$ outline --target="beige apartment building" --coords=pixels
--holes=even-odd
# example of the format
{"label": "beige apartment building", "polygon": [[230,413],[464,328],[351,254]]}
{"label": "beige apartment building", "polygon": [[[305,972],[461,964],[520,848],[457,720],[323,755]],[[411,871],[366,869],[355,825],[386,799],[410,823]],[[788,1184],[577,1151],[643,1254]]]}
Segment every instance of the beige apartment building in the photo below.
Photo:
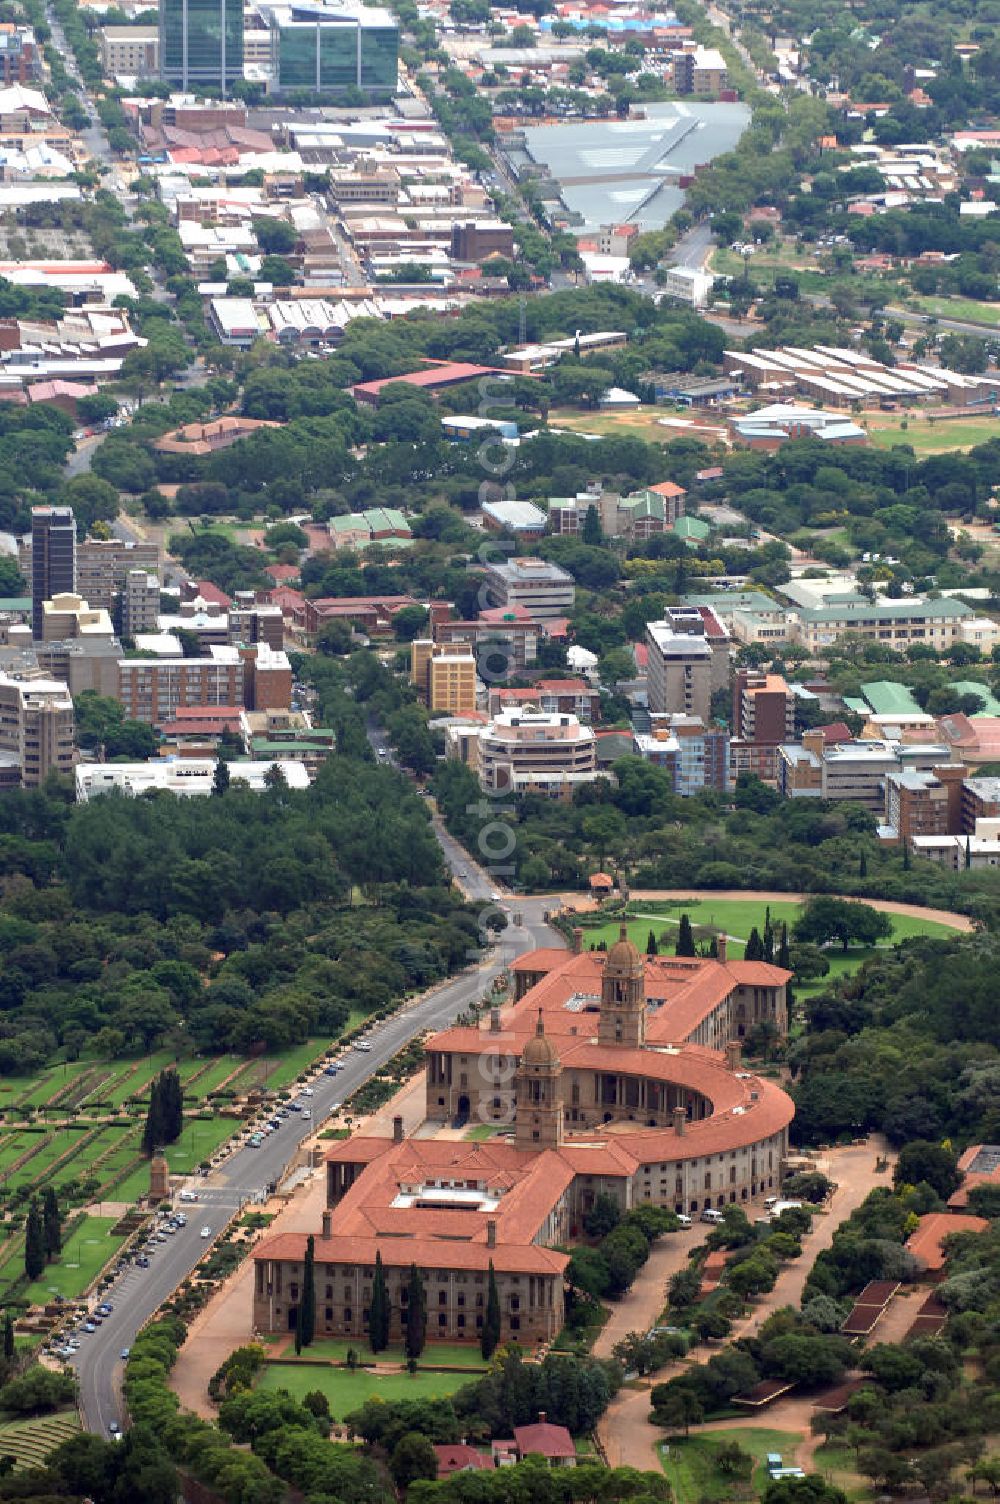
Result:
{"label": "beige apartment building", "polygon": [[468,645],[436,643],[429,639],[418,639],[411,644],[411,678],[421,698],[430,710],[455,715],[468,715],[476,710],[476,656]]}
{"label": "beige apartment building", "polygon": [[[159,568],[159,551],[155,543],[125,541],[118,539],[86,539],[76,542],[73,589],[94,608],[113,609],[116,595],[123,590],[128,573],[135,569],[157,576]],[[32,578],[32,538],[25,538],[19,546],[19,567],[26,578]],[[49,596],[54,593],[50,587]]]}
{"label": "beige apartment building", "polygon": [[655,713],[678,713],[699,718],[706,725],[710,723],[713,668],[713,652],[707,638],[685,631],[676,631],[666,622],[647,623],[646,639],[648,651],[647,686],[649,710]]}
{"label": "beige apartment building", "polygon": [[178,708],[199,705],[236,707],[244,704],[244,665],[238,653],[234,650],[222,650],[223,656],[206,658],[120,659],[118,663],[119,697],[126,717],[156,725],[175,719]]}
{"label": "beige apartment building", "polygon": [[38,788],[51,770],[70,775],[73,769],[75,720],[73,703],[65,684],[47,679],[19,680],[0,673],[0,787]]}
{"label": "beige apartment building", "polygon": [[151,633],[157,630],[160,602],[160,587],[157,577],[140,568],[127,571],[121,595],[121,630],[124,637],[133,638],[140,633]]}
{"label": "beige apartment building", "polygon": [[483,730],[476,745],[479,776],[483,787],[495,793],[521,794],[530,792],[563,799],[571,798],[574,788],[597,777],[595,734],[590,727],[582,725],[576,716],[538,711],[530,707],[502,710]]}
{"label": "beige apartment building", "polygon": [[575,598],[575,588],[572,576],[559,566],[537,557],[516,557],[502,563],[488,565],[485,572],[487,588],[496,606],[523,606],[536,621],[571,615]]}
{"label": "beige apartment building", "polygon": [[99,42],[103,69],[106,74],[112,76],[120,75],[143,78],[157,76],[159,72],[159,35],[157,26],[107,26],[99,31]]}
{"label": "beige apartment building", "polygon": [[78,639],[110,641],[114,636],[113,625],[108,610],[91,606],[80,594],[64,592],[42,602],[42,642],[53,642]]}

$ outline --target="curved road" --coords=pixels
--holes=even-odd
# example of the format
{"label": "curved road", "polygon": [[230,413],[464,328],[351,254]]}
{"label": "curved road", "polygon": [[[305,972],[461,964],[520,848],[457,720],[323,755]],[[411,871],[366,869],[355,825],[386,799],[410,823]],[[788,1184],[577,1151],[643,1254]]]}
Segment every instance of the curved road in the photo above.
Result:
{"label": "curved road", "polygon": [[[87,1428],[106,1436],[112,1423],[124,1423],[120,1394],[123,1349],[129,1347],[143,1325],[190,1274],[210,1244],[200,1233],[207,1225],[214,1240],[240,1206],[282,1175],[302,1140],[316,1133],[330,1113],[417,1034],[446,1027],[462,1010],[482,996],[495,973],[519,955],[541,946],[563,945],[562,937],[545,924],[544,911],[558,906],[558,898],[504,899],[508,912],[522,916],[522,925],[510,925],[492,954],[369,1031],[370,1054],[348,1049],[343,1057],[344,1069],[334,1078],[321,1074],[313,1080],[312,1121],[305,1135],[298,1115],[290,1115],[257,1149],[241,1148],[205,1177],[188,1182],[198,1191],[199,1201],[184,1208],[189,1222],[160,1246],[146,1271],[131,1265],[104,1296],[115,1310],[93,1334],[81,1336],[81,1348],[71,1363],[79,1376],[81,1408]],[[470,899],[488,899],[499,887],[444,830],[435,816],[433,824],[447,863]]]}

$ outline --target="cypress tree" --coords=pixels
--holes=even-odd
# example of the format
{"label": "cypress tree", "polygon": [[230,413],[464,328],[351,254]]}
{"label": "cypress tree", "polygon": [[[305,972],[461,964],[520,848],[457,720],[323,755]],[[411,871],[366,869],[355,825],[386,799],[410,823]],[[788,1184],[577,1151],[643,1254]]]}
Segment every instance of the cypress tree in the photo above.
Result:
{"label": "cypress tree", "polygon": [[408,1359],[419,1359],[425,1345],[427,1320],[426,1298],[422,1280],[415,1264],[411,1264],[408,1285],[408,1304],[406,1318],[405,1341],[405,1352]]}
{"label": "cypress tree", "polygon": [[908,842],[904,841],[903,846],[903,871],[909,871],[911,866],[910,855],[910,850]]}
{"label": "cypress tree", "polygon": [[685,957],[692,957],[696,955],[692,928],[687,913],[682,913],[679,923],[675,955]]}
{"label": "cypress tree", "polygon": [[46,1261],[44,1231],[41,1214],[36,1200],[32,1199],[29,1207],[26,1225],[24,1260],[25,1272],[29,1280],[33,1281],[39,1277],[45,1268]]}
{"label": "cypress tree", "polygon": [[297,1336],[301,1335],[301,1345],[308,1346],[312,1343],[315,1332],[315,1257],[314,1238],[311,1234],[307,1239],[303,1271],[303,1285],[297,1320]]}
{"label": "cypress tree", "polygon": [[757,928],[753,927],[745,946],[744,958],[748,961],[759,961],[764,959],[764,946]]}
{"label": "cypress tree", "polygon": [[15,1343],[14,1322],[9,1310],[5,1316],[3,1342],[4,1359],[11,1360],[15,1354]]}
{"label": "cypress tree", "polygon": [[177,1070],[169,1067],[160,1074],[160,1086],[161,1110],[164,1143],[174,1143],[180,1136],[183,1129],[183,1090]]}
{"label": "cypress tree", "polygon": [[43,1233],[46,1255],[50,1260],[61,1251],[61,1215],[55,1191],[52,1186],[46,1186],[43,1192],[42,1207]]}
{"label": "cypress tree", "polygon": [[489,1266],[487,1298],[485,1314],[481,1337],[481,1352],[484,1359],[489,1359],[499,1344],[501,1329],[501,1310],[493,1263],[490,1259]]}
{"label": "cypress tree", "polygon": [[859,866],[859,877],[864,879],[867,875],[867,856],[866,852],[863,848],[860,853]]}
{"label": "cypress tree", "polygon": [[967,836],[964,855],[964,864],[966,869],[971,869],[971,851],[970,838]]}
{"label": "cypress tree", "polygon": [[143,1151],[151,1155],[164,1143],[164,1133],[161,1082],[162,1077],[158,1077],[151,1083],[149,1104],[142,1142]]}
{"label": "cypress tree", "polygon": [[773,963],[774,955],[774,934],[770,914],[769,905],[765,913],[765,920],[762,944],[762,959],[769,963]]}
{"label": "cypress tree", "polygon": [[781,938],[776,960],[776,964],[780,967],[787,970],[791,970],[788,940],[788,928],[787,923],[782,925],[781,932]]}
{"label": "cypress tree", "polygon": [[649,957],[658,955],[658,944],[654,933],[651,929],[648,933],[646,948],[646,953]]}
{"label": "cypress tree", "polygon": [[231,776],[228,764],[220,756],[216,763],[213,776],[212,795],[219,796],[224,795],[230,785]]}
{"label": "cypress tree", "polygon": [[388,1344],[389,1322],[389,1305],[381,1254],[377,1251],[369,1315],[369,1343],[373,1354],[383,1350]]}

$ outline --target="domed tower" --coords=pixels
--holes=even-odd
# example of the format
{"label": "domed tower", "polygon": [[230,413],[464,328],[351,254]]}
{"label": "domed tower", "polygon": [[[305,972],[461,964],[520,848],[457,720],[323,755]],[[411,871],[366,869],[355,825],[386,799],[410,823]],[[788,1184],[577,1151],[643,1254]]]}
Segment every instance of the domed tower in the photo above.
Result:
{"label": "domed tower", "polygon": [[559,1147],[563,1140],[563,1105],[561,1093],[561,1063],[552,1042],[545,1035],[543,1017],[539,1009],[535,1034],[525,1044],[515,1078],[515,1147],[537,1150]]}
{"label": "domed tower", "polygon": [[608,952],[603,971],[598,1042],[603,1045],[641,1047],[645,1044],[646,1005],[645,1000],[645,964],[641,954],[628,938],[626,925],[622,923],[619,938]]}

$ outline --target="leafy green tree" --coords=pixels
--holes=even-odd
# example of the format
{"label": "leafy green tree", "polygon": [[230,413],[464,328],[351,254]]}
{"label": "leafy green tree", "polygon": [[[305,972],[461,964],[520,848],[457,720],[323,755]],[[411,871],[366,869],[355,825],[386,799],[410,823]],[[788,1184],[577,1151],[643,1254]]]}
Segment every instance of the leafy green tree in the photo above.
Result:
{"label": "leafy green tree", "polygon": [[420,1274],[415,1264],[411,1264],[408,1283],[408,1302],[406,1315],[405,1350],[407,1358],[419,1358],[425,1346],[427,1321],[426,1295]]}
{"label": "leafy green tree", "polygon": [[914,1140],[902,1146],[893,1173],[894,1186],[929,1184],[941,1199],[946,1201],[960,1183],[961,1175],[957,1168],[957,1156],[951,1148],[925,1140]]}
{"label": "leafy green tree", "polygon": [[425,1436],[417,1432],[409,1432],[402,1436],[396,1444],[389,1457],[389,1469],[397,1489],[404,1493],[412,1483],[419,1479],[435,1480],[437,1473],[437,1459],[433,1445]]}
{"label": "leafy green tree", "polygon": [[685,1436],[689,1434],[691,1425],[698,1425],[704,1420],[705,1409],[696,1392],[689,1385],[655,1385],[651,1393],[653,1404],[651,1419],[653,1423],[675,1434],[682,1431]]}
{"label": "leafy green tree", "polygon": [[369,1312],[369,1344],[373,1354],[383,1350],[388,1346],[390,1320],[390,1307],[381,1254],[377,1250]]}
{"label": "leafy green tree", "polygon": [[581,533],[581,542],[586,545],[595,547],[603,545],[604,539],[599,516],[595,505],[590,504],[585,512],[583,527]]}
{"label": "leafy green tree", "polygon": [[46,1263],[45,1238],[44,1227],[37,1201],[33,1198],[30,1202],[26,1222],[24,1260],[25,1273],[29,1281],[37,1280],[44,1270]]}
{"label": "leafy green tree", "polygon": [[481,1336],[481,1352],[484,1359],[489,1360],[499,1343],[501,1332],[501,1308],[493,1261],[489,1260],[487,1296],[484,1319]]}
{"label": "leafy green tree", "polygon": [[820,895],[809,900],[795,926],[795,938],[819,944],[837,940],[846,951],[852,939],[864,945],[874,945],[881,939],[888,939],[892,933],[892,918],[868,905]]}
{"label": "leafy green tree", "polygon": [[689,917],[685,912],[680,917],[675,953],[677,956],[694,957],[696,953],[693,933]]}
{"label": "leafy green tree", "polygon": [[584,1229],[588,1236],[598,1239],[602,1239],[612,1232],[622,1218],[619,1205],[615,1198],[606,1193],[600,1193],[595,1197],[593,1205],[583,1218]]}

